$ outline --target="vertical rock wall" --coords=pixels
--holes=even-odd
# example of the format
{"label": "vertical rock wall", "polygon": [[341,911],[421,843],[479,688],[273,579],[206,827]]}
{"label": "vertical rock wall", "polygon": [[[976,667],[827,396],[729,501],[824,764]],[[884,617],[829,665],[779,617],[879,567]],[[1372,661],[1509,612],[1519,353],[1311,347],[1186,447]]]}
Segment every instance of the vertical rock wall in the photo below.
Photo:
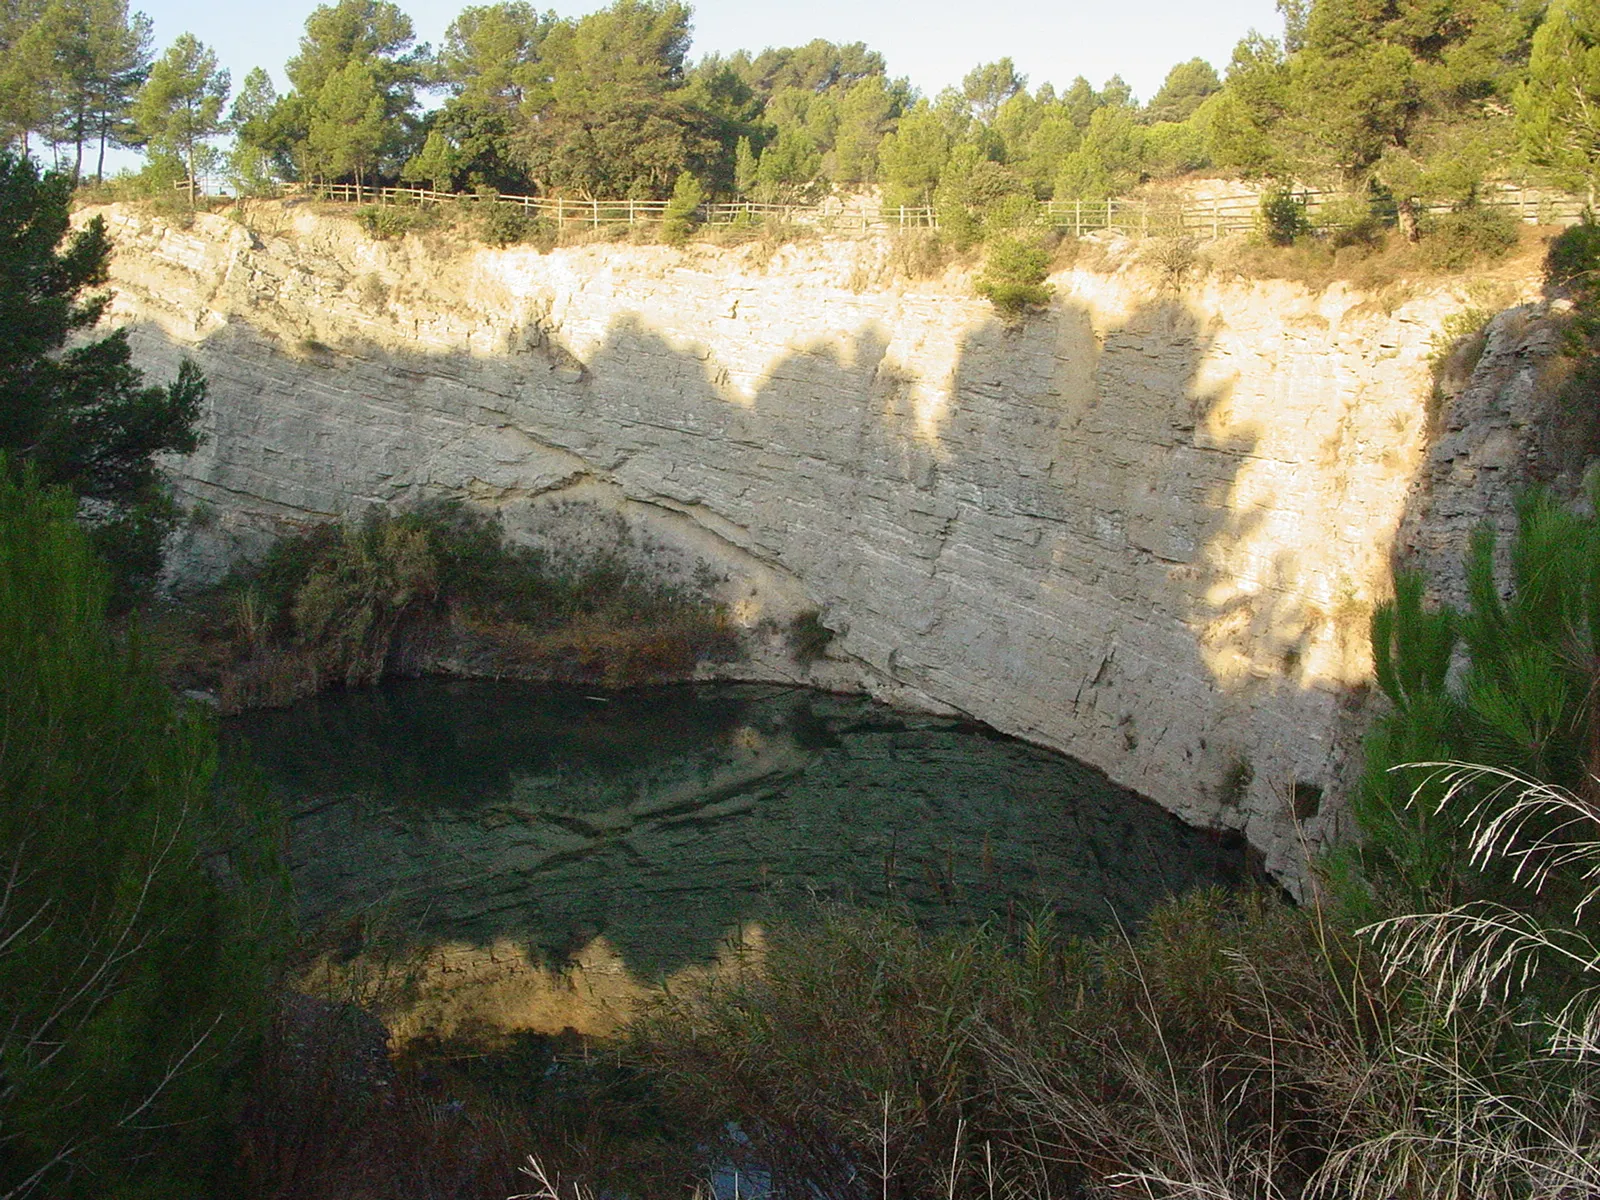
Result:
{"label": "vertical rock wall", "polygon": [[773,678],[801,673],[762,632],[813,606],[839,637],[814,680],[953,710],[1082,758],[1193,821],[1244,829],[1274,869],[1293,877],[1300,843],[1332,832],[1370,670],[1365,623],[1388,586],[1390,551],[1427,449],[1433,339],[1461,296],[1442,284],[1384,303],[1348,287],[1174,276],[1138,266],[1135,247],[1113,249],[1114,269],[1060,271],[1050,311],[1008,330],[956,272],[925,283],[896,279],[889,241],[684,248],[598,245],[541,253],[434,241],[371,242],[349,221],[297,207],[261,206],[245,224],[205,215],[183,230],[121,208],[104,211],[116,244],[114,318],[133,324],[142,365],[160,374],[188,353],[212,380],[204,447],[174,468],[183,493],[204,505],[176,560],[184,573],[210,573],[282,524],[434,496],[464,497],[500,510],[514,537],[584,538],[597,509],[644,533],[668,569],[706,562],[761,651],[744,670]]}

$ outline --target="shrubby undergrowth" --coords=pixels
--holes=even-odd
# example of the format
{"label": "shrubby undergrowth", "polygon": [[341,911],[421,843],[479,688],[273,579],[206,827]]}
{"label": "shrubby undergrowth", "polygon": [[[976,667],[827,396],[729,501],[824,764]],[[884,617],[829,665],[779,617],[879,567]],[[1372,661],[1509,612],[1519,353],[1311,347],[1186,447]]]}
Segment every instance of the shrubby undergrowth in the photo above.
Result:
{"label": "shrubby undergrowth", "polygon": [[[1131,1195],[1212,1197],[1585,1195],[1600,1185],[1592,1107],[1597,1064],[1546,1055],[1514,1005],[1462,1006],[1430,986],[1436,973],[1384,958],[1335,906],[1292,907],[1273,897],[1200,894],[1170,901],[1136,931],[1087,940],[1058,938],[1047,924],[932,936],[890,916],[835,911],[815,927],[781,930],[744,975],[693,994],[667,994],[634,1029],[634,1052],[660,1074],[675,1102],[697,1116],[702,1133],[734,1160],[774,1170],[781,1194],[1011,1196]],[[737,1120],[739,1137],[718,1136]]]}
{"label": "shrubby undergrowth", "polygon": [[[458,674],[506,675],[619,686],[687,677],[702,659],[737,655],[737,640],[703,580],[678,584],[650,572],[647,552],[624,533],[595,551],[560,552],[510,545],[497,522],[457,503],[439,503],[404,512],[376,511],[363,519],[320,525],[277,543],[263,561],[231,578],[195,606],[196,616],[182,632],[200,646],[185,653],[178,669],[196,683],[220,688],[224,711],[287,702],[329,686],[366,686],[389,674],[441,669]],[[575,523],[600,516],[571,515]]]}
{"label": "shrubby undergrowth", "polygon": [[71,494],[43,488],[0,460],[0,1014],[0,1196],[199,1196],[224,1190],[236,1147],[229,1117],[247,1081],[271,1004],[269,987],[286,930],[273,815],[242,780],[217,780],[217,739],[211,720],[173,697],[135,646],[116,641],[105,622],[109,577],[77,523]]}

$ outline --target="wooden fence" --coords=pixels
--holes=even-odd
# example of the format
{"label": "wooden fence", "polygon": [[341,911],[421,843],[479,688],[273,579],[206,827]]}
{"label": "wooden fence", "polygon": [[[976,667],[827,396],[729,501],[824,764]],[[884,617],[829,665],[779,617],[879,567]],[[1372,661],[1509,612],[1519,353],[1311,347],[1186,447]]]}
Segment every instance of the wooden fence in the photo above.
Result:
{"label": "wooden fence", "polygon": [[[1169,202],[1122,199],[1050,201],[1040,206],[1043,224],[1073,235],[1107,231],[1131,237],[1178,236],[1207,240],[1256,231],[1261,227],[1261,197],[1254,195],[1239,195],[1200,200]],[[1586,204],[1583,199],[1530,188],[1515,187],[1490,190],[1479,201],[1487,207],[1505,209],[1525,223],[1567,225],[1577,223]],[[1324,227],[1335,222],[1320,221],[1329,205],[1345,197],[1338,193],[1305,191],[1295,193],[1312,221]],[[1426,210],[1437,215],[1452,211],[1449,204],[1430,205]]]}
{"label": "wooden fence", "polygon": [[[1075,237],[1105,231],[1131,237],[1180,236],[1208,240],[1259,229],[1261,198],[1256,195],[1237,195],[1200,200],[1176,201],[1121,199],[1050,201],[1039,205],[1039,223]],[[490,193],[451,193],[416,187],[362,187],[351,184],[324,184],[307,186],[304,191],[337,202],[380,205],[505,204],[552,222],[560,235],[584,229],[659,223],[664,217],[668,201],[535,197]],[[824,232],[847,234],[939,228],[935,210],[929,207],[856,207],[735,202],[700,205],[698,215],[709,226],[759,225],[769,221],[812,227]],[[1521,186],[1498,186],[1481,196],[1484,206],[1507,209],[1523,222],[1544,224],[1575,224],[1586,204],[1581,198]],[[1333,192],[1304,191],[1295,193],[1315,222],[1341,194]],[[1449,205],[1434,205],[1429,212],[1448,212]]]}

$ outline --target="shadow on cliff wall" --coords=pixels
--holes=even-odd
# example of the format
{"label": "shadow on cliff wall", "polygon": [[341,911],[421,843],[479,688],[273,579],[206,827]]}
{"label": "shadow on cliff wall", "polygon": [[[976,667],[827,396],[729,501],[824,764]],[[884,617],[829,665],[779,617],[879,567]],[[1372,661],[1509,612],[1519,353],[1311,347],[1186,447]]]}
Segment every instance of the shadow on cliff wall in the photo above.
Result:
{"label": "shadow on cliff wall", "polygon": [[[214,427],[201,484],[260,497],[284,511],[331,512],[368,502],[464,492],[469,480],[440,477],[440,446],[498,423],[547,453],[618,481],[630,496],[715,516],[747,531],[754,549],[799,577],[844,636],[841,646],[886,675],[973,712],[1006,732],[1074,747],[1136,789],[1141,781],[1116,769],[1141,744],[1176,737],[1176,710],[1202,694],[1248,707],[1260,693],[1263,653],[1289,666],[1306,634],[1291,592],[1271,585],[1285,564],[1239,563],[1265,519],[1264,502],[1239,505],[1236,474],[1257,445],[1257,431],[1222,414],[1228,391],[1199,381],[1210,340],[1181,303],[1167,299],[1140,304],[1110,325],[1070,302],[1011,331],[992,321],[960,333],[954,377],[941,404],[890,353],[892,338],[874,325],[792,350],[768,366],[748,402],[732,397],[708,348],[664,336],[635,317],[620,317],[581,365],[540,325],[512,334],[508,356],[397,353],[358,343],[289,350],[251,337],[238,317],[229,334],[195,352],[213,379]],[[1238,750],[1203,737],[1173,753],[1191,764],[1196,813],[1236,789]],[[269,387],[231,396],[226,356],[244,352],[268,364]],[[254,461],[230,465],[225,445],[233,421],[251,423]],[[301,452],[273,454],[274,423],[293,425]],[[699,932],[711,946],[730,922],[708,910]],[[366,394],[358,437],[340,406]],[[647,375],[650,394],[607,382]],[[544,485],[556,497],[571,476],[556,471]],[[1249,660],[1240,673],[1217,669],[1230,654]],[[623,953],[649,955],[624,936]]]}

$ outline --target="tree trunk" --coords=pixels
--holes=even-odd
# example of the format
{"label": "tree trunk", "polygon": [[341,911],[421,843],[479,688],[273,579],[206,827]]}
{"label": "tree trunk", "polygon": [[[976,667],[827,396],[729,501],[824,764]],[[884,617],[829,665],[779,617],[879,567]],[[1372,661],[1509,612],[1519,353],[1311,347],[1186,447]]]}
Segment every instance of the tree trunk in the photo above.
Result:
{"label": "tree trunk", "polygon": [[72,179],[75,186],[80,182],[81,176],[83,153],[86,136],[86,114],[80,109],[75,118],[74,125],[75,149],[75,158]]}
{"label": "tree trunk", "polygon": [[1420,227],[1416,200],[1412,197],[1407,197],[1397,202],[1397,217],[1400,230],[1408,243],[1417,243],[1420,239]]}

